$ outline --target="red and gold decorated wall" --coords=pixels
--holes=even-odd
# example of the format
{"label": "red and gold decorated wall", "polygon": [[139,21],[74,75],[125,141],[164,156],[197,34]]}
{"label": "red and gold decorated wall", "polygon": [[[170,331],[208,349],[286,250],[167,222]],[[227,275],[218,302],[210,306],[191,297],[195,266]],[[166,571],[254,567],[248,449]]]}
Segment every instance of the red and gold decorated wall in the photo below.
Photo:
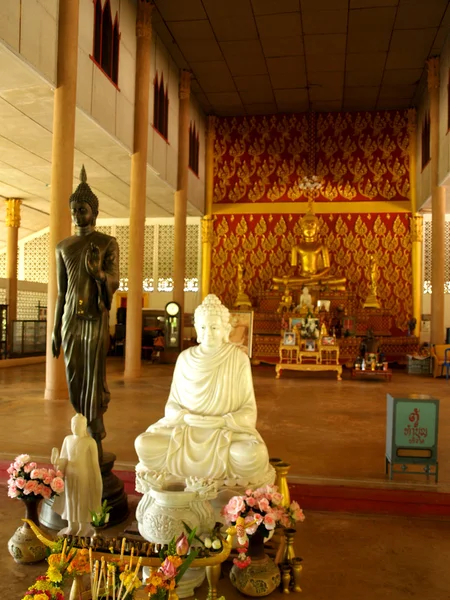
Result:
{"label": "red and gold decorated wall", "polygon": [[380,201],[408,201],[409,185],[409,156],[408,115],[407,111],[382,111],[378,112],[303,114],[224,118],[217,119],[215,149],[214,203],[283,202],[306,201],[305,192],[298,188],[303,176],[315,174],[322,178],[323,186],[316,202],[344,201],[355,202]]}
{"label": "red and gold decorated wall", "polygon": [[329,248],[332,274],[346,277],[353,307],[361,307],[368,293],[370,279],[369,268],[370,254],[374,254],[379,268],[378,297],[383,308],[391,312],[397,328],[405,331],[412,314],[412,283],[409,184],[409,146],[408,119],[412,116],[406,111],[382,111],[376,112],[284,115],[217,118],[214,157],[213,243],[210,288],[230,307],[237,296],[237,263],[244,262],[246,269],[244,278],[247,293],[255,304],[263,291],[271,287],[272,277],[287,274],[290,267],[290,250],[301,239],[300,220],[306,209],[307,196],[299,187],[302,178],[316,173],[324,184],[315,200],[315,211],[320,221],[320,238]]}
{"label": "red and gold decorated wall", "polygon": [[[410,218],[407,213],[386,214],[318,214],[321,240],[329,247],[332,273],[337,276],[345,276],[348,281],[348,291],[356,306],[362,306],[368,292],[370,279],[369,268],[370,253],[374,255],[379,266],[378,297],[383,308],[392,311],[397,329],[406,330],[408,320],[412,315]],[[219,296],[226,305],[231,307],[237,295],[237,266],[240,261],[245,265],[245,275],[246,291],[255,304],[261,293],[270,288],[273,277],[286,274],[290,267],[290,250],[300,239],[300,215],[269,214],[265,215],[217,215],[214,226],[211,279],[211,292]]]}

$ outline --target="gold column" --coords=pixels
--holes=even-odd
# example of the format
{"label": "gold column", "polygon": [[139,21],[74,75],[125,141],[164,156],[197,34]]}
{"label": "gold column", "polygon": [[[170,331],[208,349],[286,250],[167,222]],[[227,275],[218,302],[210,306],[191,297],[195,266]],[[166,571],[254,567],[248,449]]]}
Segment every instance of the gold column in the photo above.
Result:
{"label": "gold column", "polygon": [[431,344],[442,344],[445,338],[444,321],[444,272],[445,266],[444,262],[445,254],[445,188],[438,185],[439,155],[439,58],[435,57],[427,60],[428,70],[428,86],[430,101],[430,134],[431,164],[432,224],[432,286],[431,309]]}
{"label": "gold column", "polygon": [[422,265],[423,259],[423,216],[416,213],[411,216],[411,230],[412,252],[412,265],[413,287],[413,316],[416,320],[416,328],[413,334],[420,338],[422,309],[423,283],[423,269]]}
{"label": "gold column", "polygon": [[209,294],[210,290],[211,264],[213,234],[213,217],[212,213],[213,207],[214,165],[214,152],[215,132],[216,118],[210,114],[207,123],[205,158],[205,214],[202,220],[202,265],[201,298],[202,300]]}
{"label": "gold column", "polygon": [[185,271],[186,249],[186,226],[187,204],[188,180],[189,150],[189,133],[190,85],[191,75],[189,71],[183,70],[181,72],[179,88],[179,116],[178,139],[178,161],[177,190],[175,194],[174,205],[174,287],[173,298],[181,307],[181,312],[184,316],[184,291]]}
{"label": "gold column", "polygon": [[412,272],[413,314],[416,321],[415,335],[420,338],[420,333],[422,309],[423,281],[422,280],[422,253],[423,231],[423,216],[416,214],[417,208],[417,114],[415,109],[408,109],[409,158],[410,167],[409,172],[411,211],[411,236],[412,246],[411,250]]}
{"label": "gold column", "polygon": [[21,199],[5,199],[6,209],[6,214],[7,242],[6,265],[6,302],[8,306],[8,337],[12,332],[11,322],[17,319],[17,283],[18,275],[17,271],[18,265],[18,232],[20,225],[20,211]]}
{"label": "gold column", "polygon": [[55,250],[57,243],[71,234],[71,222],[69,200],[73,186],[73,173],[75,126],[78,43],[79,0],[74,0],[70,2],[60,2],[58,19],[57,82],[54,97],[50,214],[49,265],[47,312],[46,384],[45,391],[45,399],[58,399],[67,398],[68,394],[63,357],[53,358],[51,341],[54,323],[54,314],[57,295],[56,263]]}
{"label": "gold column", "polygon": [[129,244],[128,286],[125,351],[125,370],[124,375],[127,380],[139,377],[141,369],[143,268],[146,197],[146,180],[148,137],[148,110],[149,98],[151,38],[152,34],[151,19],[152,4],[147,0],[138,0],[137,5],[136,36],[135,99],[133,153],[131,159],[130,205]]}

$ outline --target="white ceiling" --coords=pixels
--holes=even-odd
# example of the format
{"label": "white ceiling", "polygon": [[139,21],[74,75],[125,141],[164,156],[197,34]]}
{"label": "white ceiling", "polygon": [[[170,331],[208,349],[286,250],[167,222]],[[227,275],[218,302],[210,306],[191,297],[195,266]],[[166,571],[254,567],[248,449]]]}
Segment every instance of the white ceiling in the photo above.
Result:
{"label": "white ceiling", "polygon": [[[49,225],[53,105],[53,88],[33,70],[4,46],[0,45],[0,198],[22,198],[20,239]],[[77,109],[76,123],[74,190],[77,184],[81,164],[85,165],[89,183],[100,200],[100,218],[112,217],[123,218],[129,217],[129,204],[131,160],[129,151],[81,111]],[[159,178],[154,170],[147,168],[147,199],[146,216],[155,218],[173,216],[174,189]],[[0,250],[6,246],[5,210],[0,204]],[[198,210],[189,204],[188,215],[194,216],[199,214]]]}
{"label": "white ceiling", "polygon": [[411,106],[428,57],[439,54],[450,29],[449,0],[155,0],[157,8],[153,16],[153,26],[179,66],[192,70],[194,77],[192,88],[204,111],[222,115],[271,114],[278,112],[361,110],[400,108]]}

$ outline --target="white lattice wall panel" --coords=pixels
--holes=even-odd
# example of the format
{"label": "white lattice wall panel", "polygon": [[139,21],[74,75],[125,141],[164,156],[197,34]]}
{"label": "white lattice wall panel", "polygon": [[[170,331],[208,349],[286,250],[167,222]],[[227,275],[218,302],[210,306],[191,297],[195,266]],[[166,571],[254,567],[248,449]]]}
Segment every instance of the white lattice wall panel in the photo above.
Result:
{"label": "white lattice wall panel", "polygon": [[49,233],[46,233],[41,236],[31,239],[24,244],[24,280],[43,283],[48,283],[49,246]]}
{"label": "white lattice wall panel", "polygon": [[117,242],[119,246],[119,273],[121,278],[125,278],[128,277],[128,258],[129,236],[129,226],[117,226],[115,235]]}
{"label": "white lattice wall panel", "polygon": [[2,253],[1,255],[0,253],[0,278],[5,278],[6,276],[6,253]]}
{"label": "white lattice wall panel", "polygon": [[195,224],[187,225],[186,238],[186,267],[185,276],[187,279],[196,278],[199,276],[198,262],[199,250],[199,225]]}
{"label": "white lattice wall panel", "polygon": [[174,251],[174,225],[159,225],[158,230],[158,259],[157,270],[158,278],[163,278],[165,279],[173,277],[174,257],[173,251]]}
{"label": "white lattice wall panel", "polygon": [[144,256],[143,275],[143,279],[150,278],[154,277],[154,249],[155,229],[155,225],[146,225],[144,235]]}
{"label": "white lattice wall panel", "polygon": [[38,320],[38,306],[47,306],[47,294],[44,292],[39,292],[20,290],[18,291],[17,308],[17,320]]}
{"label": "white lattice wall panel", "polygon": [[112,235],[112,227],[110,226],[96,226],[96,230],[107,235]]}
{"label": "white lattice wall panel", "polygon": [[[424,281],[431,281],[432,277],[432,221],[428,221],[424,223],[424,266],[423,264]],[[446,283],[450,281],[450,221],[445,221],[445,247],[444,254],[445,260],[444,275]]]}
{"label": "white lattice wall panel", "polygon": [[6,304],[6,290],[4,289],[0,289],[0,304]]}

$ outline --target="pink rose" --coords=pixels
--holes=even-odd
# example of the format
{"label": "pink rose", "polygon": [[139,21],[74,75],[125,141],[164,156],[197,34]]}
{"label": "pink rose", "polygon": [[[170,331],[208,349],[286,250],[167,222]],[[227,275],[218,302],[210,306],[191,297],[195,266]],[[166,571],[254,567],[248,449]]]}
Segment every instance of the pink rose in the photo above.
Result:
{"label": "pink rose", "polygon": [[223,511],[224,516],[230,521],[235,521],[237,517],[241,512],[245,510],[245,504],[243,498],[239,496],[232,497],[224,508]]}
{"label": "pink rose", "polygon": [[166,558],[162,564],[160,568],[160,569],[164,574],[167,578],[172,579],[176,576],[177,572],[177,570],[173,563],[167,558]]}
{"label": "pink rose", "polygon": [[283,495],[277,492],[274,492],[272,495],[272,503],[277,506],[280,505],[283,499]]}
{"label": "pink rose", "polygon": [[30,461],[30,456],[27,454],[21,454],[15,458],[15,462],[21,466],[22,467],[23,466]]}
{"label": "pink rose", "polygon": [[26,484],[26,480],[24,478],[20,477],[18,477],[15,481],[15,486],[16,484],[17,488],[23,489],[24,488]]}
{"label": "pink rose", "polygon": [[[252,514],[245,517],[245,523],[251,523],[252,521],[256,521],[257,522],[252,525],[247,527],[246,528],[245,530],[247,535],[253,535],[256,531],[258,527],[259,524],[255,517],[256,517],[256,514]],[[257,516],[261,517],[261,514]]]}
{"label": "pink rose", "polygon": [[64,477],[64,473],[62,471],[58,470],[56,472],[56,476],[62,478]]}
{"label": "pink rose", "polygon": [[38,494],[42,495],[44,499],[48,499],[51,498],[52,492],[50,488],[48,486],[41,484],[40,487]]}
{"label": "pink rose", "polygon": [[260,500],[259,498],[258,504],[259,510],[261,510],[263,512],[268,512],[270,509],[270,505],[268,499],[264,497],[263,496]]}
{"label": "pink rose", "polygon": [[60,494],[64,491],[64,487],[65,487],[63,479],[59,477],[55,477],[50,484],[51,488],[56,494]]}
{"label": "pink rose", "polygon": [[12,498],[14,498],[18,497],[20,493],[15,486],[11,485],[8,489],[8,496]]}
{"label": "pink rose", "polygon": [[252,497],[247,497],[245,500],[246,504],[250,507],[254,507],[256,504],[256,500]]}
{"label": "pink rose", "polygon": [[13,464],[12,463],[8,469],[7,468],[7,473],[10,475],[17,475],[16,469],[15,469]]}
{"label": "pink rose", "polygon": [[271,530],[275,528],[276,522],[271,513],[269,513],[264,516],[263,521],[265,528],[270,531]]}
{"label": "pink rose", "polygon": [[39,486],[38,482],[33,480],[29,480],[31,481],[27,481],[22,492],[26,495],[32,494],[36,494],[37,489],[38,491]]}

